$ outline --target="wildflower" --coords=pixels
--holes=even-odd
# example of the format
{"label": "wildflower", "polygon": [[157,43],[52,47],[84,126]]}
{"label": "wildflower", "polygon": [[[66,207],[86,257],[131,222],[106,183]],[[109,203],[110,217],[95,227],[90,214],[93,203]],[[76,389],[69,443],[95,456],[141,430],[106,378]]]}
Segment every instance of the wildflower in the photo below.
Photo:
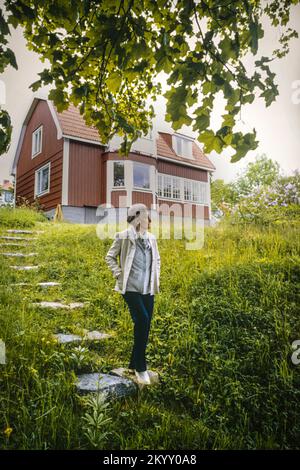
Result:
{"label": "wildflower", "polygon": [[5,436],[8,438],[9,438],[13,430],[11,427],[7,426],[5,430],[4,431]]}

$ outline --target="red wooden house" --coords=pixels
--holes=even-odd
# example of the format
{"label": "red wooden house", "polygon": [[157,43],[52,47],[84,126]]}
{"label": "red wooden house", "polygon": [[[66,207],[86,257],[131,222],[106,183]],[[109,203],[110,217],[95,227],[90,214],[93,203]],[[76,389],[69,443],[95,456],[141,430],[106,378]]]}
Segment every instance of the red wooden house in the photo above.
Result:
{"label": "red wooden house", "polygon": [[[59,113],[51,101],[40,98],[34,98],[23,124],[11,172],[15,177],[15,195],[17,203],[20,195],[32,202],[37,197],[50,219],[53,215],[57,206],[60,203],[65,220],[83,223],[107,222],[117,213],[118,221],[126,221],[127,209],[131,204],[139,202],[146,204],[153,217],[153,212],[163,217],[200,217],[205,219],[205,224],[209,224],[211,219],[210,188],[209,173],[215,171],[215,167],[198,146],[193,138],[177,133],[170,134],[157,130],[154,123],[151,133],[135,142],[128,157],[120,156],[117,151],[121,141],[114,137],[107,146],[101,143],[96,128],[87,126],[77,108],[71,104],[68,110]],[[203,207],[199,213],[197,207]],[[185,212],[188,207],[191,212]]]}

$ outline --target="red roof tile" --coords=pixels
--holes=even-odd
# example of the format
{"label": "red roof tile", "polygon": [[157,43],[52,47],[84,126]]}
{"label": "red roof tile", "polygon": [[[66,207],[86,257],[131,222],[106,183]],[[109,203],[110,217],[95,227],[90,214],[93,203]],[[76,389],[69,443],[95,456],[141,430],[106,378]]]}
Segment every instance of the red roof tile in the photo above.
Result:
{"label": "red roof tile", "polygon": [[58,113],[56,106],[53,104],[55,110],[61,126],[63,134],[83,139],[94,141],[100,143],[101,141],[99,136],[98,131],[95,126],[87,126],[78,108],[77,108],[71,103],[68,109]]}
{"label": "red roof tile", "polygon": [[[96,127],[92,126],[87,126],[78,108],[71,104],[68,109],[58,113],[56,106],[53,104],[54,108],[61,126],[63,134],[100,143],[101,141]],[[213,170],[217,168],[212,163],[204,154],[195,142],[193,142],[193,159],[189,158],[185,158],[176,154],[172,147],[172,134],[163,132],[159,132],[157,142],[157,154],[163,157],[169,158],[175,161],[191,164]]]}
{"label": "red roof tile", "polygon": [[199,166],[214,170],[217,169],[195,142],[192,142],[192,149],[193,159],[187,157],[187,158],[177,155],[172,146],[172,134],[162,132],[158,132],[159,136],[157,140],[157,154],[161,156],[169,158],[176,161],[180,161],[184,163],[194,164],[195,166]]}

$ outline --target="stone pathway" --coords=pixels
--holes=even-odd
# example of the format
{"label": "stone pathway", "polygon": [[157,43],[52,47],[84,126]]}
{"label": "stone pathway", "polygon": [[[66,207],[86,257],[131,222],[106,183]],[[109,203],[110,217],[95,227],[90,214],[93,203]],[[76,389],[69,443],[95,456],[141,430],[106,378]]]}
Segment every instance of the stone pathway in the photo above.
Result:
{"label": "stone pathway", "polygon": [[72,334],[68,334],[58,333],[53,336],[57,339],[58,343],[63,344],[75,343],[85,341],[98,341],[103,339],[110,338],[113,336],[107,333],[103,333],[95,330],[96,331],[89,331],[85,334],[83,336]]}
{"label": "stone pathway", "polygon": [[7,252],[3,253],[4,252],[0,253],[1,255],[11,257],[27,257],[36,256],[39,254],[37,253],[13,253]]}
{"label": "stone pathway", "polygon": [[38,265],[31,265],[27,266],[10,266],[10,268],[18,270],[29,270],[38,269],[41,267]]}
{"label": "stone pathway", "polygon": [[[103,393],[110,400],[135,395],[147,385],[139,383],[134,372],[124,368],[117,368],[111,370],[108,374],[100,373],[87,373],[78,375],[76,385],[78,392],[83,393]],[[90,331],[83,329],[83,335],[59,333],[53,335],[59,344],[64,344],[97,341],[112,337],[113,335],[97,331]],[[42,301],[40,302],[31,302],[32,306],[51,309],[65,309],[70,310],[84,307],[90,302],[73,302],[69,304],[61,302]],[[12,242],[30,242],[38,239],[33,237],[1,236],[0,239],[9,241],[13,243],[2,243],[1,246],[17,246],[19,247],[28,246],[28,243],[17,244]],[[57,286],[61,283],[48,281],[49,282],[40,282],[35,284],[23,282],[11,284],[17,286],[34,285],[44,287]],[[5,256],[22,258],[39,255],[38,253],[0,253]],[[44,231],[22,230],[13,229],[7,231],[8,233],[21,234],[25,234],[44,233]],[[39,269],[40,265],[32,265],[30,266],[9,266],[13,269],[20,270],[35,270]],[[150,379],[152,385],[159,383],[159,377],[158,372],[148,371]]]}
{"label": "stone pathway", "polygon": [[9,285],[15,286],[19,286],[34,285],[44,287],[58,286],[62,284],[59,282],[40,282],[35,284],[31,283],[23,282],[19,282],[21,283],[14,283]]}
{"label": "stone pathway", "polygon": [[108,374],[98,373],[92,373],[90,374],[82,374],[77,377],[77,381],[76,386],[78,391],[83,394],[96,392],[105,394],[107,399],[117,399],[137,394],[138,388],[135,382],[129,379]]}
{"label": "stone pathway", "polygon": [[64,304],[60,302],[52,302],[46,301],[42,301],[40,302],[34,302],[30,304],[34,306],[36,306],[35,305],[43,308],[58,309],[60,308],[65,309],[71,309],[83,307],[89,302],[75,302],[68,304]]}
{"label": "stone pathway", "polygon": [[37,237],[21,237],[5,236],[0,236],[0,239],[16,241],[20,241],[24,240],[28,241],[37,240]]}
{"label": "stone pathway", "polygon": [[12,229],[7,229],[6,232],[11,233],[29,234],[38,233],[44,233],[44,231],[34,230]]}
{"label": "stone pathway", "polygon": [[2,247],[6,247],[8,246],[13,247],[17,247],[19,248],[29,246],[31,245],[27,243],[1,243],[0,246]]}

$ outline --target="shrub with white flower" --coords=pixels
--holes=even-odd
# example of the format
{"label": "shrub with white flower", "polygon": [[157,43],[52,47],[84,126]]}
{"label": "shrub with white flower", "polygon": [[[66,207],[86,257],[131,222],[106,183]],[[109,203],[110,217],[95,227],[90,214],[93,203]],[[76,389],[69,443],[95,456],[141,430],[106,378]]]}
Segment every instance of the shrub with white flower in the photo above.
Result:
{"label": "shrub with white flower", "polygon": [[248,194],[240,199],[232,208],[230,212],[230,218],[233,223],[241,221],[245,222],[264,223],[268,223],[288,218],[299,217],[300,213],[300,176],[296,174],[294,177],[281,177],[271,185],[267,187],[265,186],[255,188]]}

